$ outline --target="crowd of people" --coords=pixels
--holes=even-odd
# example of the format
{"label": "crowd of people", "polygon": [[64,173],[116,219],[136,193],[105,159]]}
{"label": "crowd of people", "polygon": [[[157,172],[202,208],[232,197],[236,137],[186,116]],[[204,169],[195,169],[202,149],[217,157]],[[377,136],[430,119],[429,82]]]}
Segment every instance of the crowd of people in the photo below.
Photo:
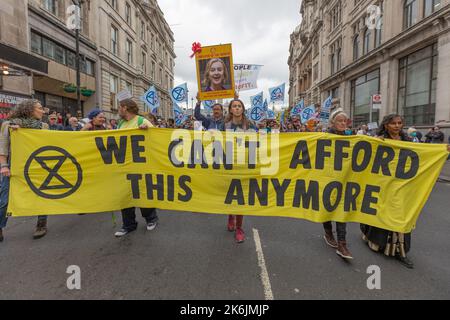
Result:
{"label": "crowd of people", "polygon": [[[201,101],[197,102],[195,109],[194,116],[190,116],[183,124],[177,126],[174,119],[162,119],[152,115],[145,116],[139,115],[139,108],[135,101],[128,99],[120,102],[119,113],[120,119],[112,119],[108,121],[103,111],[99,109],[92,110],[85,120],[68,114],[64,117],[56,112],[48,112],[38,100],[25,100],[11,113],[9,118],[2,123],[0,135],[0,165],[1,169],[0,202],[0,243],[4,238],[3,231],[7,223],[7,211],[10,179],[10,130],[16,130],[20,128],[28,128],[41,130],[82,131],[115,130],[137,128],[145,130],[151,127],[194,129],[226,131],[246,131],[251,130],[268,133],[273,132],[325,132],[338,135],[370,135],[385,139],[416,142],[443,143],[444,137],[438,126],[432,129],[423,138],[416,129],[410,127],[406,133],[403,129],[404,125],[402,117],[396,114],[389,115],[384,118],[378,130],[368,130],[367,125],[362,125],[357,128],[350,128],[349,116],[341,109],[335,110],[330,116],[328,126],[324,126],[317,120],[313,119],[305,125],[301,123],[299,118],[293,117],[277,120],[264,120],[257,124],[252,121],[247,117],[244,103],[237,96],[229,104],[225,114],[223,105],[218,103],[212,106],[212,115],[207,117],[202,114],[200,109]],[[372,250],[379,251],[389,256],[395,257],[404,265],[409,268],[413,268],[413,263],[408,259],[407,254],[411,246],[411,234],[403,234],[365,225],[361,225],[362,236]],[[325,243],[337,251],[335,252],[344,259],[353,259],[346,242],[346,223],[336,222],[337,241],[334,236],[332,221],[323,224]],[[138,224],[136,220],[135,208],[131,207],[121,210],[123,223],[121,229],[115,233],[115,237],[122,237],[135,230]],[[228,231],[235,233],[235,241],[241,243],[245,241],[245,234],[243,228],[243,215],[229,215],[227,227]],[[141,213],[146,222],[147,231],[155,230],[158,221],[157,210],[153,208],[140,208]],[[38,240],[47,234],[47,216],[39,216],[33,237]],[[201,127],[196,127],[196,121],[201,122]]]}

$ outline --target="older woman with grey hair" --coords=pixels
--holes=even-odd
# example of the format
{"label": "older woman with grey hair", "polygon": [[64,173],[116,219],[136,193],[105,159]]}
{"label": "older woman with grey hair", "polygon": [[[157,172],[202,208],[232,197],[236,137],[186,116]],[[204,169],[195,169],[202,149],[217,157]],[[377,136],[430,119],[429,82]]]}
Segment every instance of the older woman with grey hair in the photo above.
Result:
{"label": "older woman with grey hair", "polygon": [[[333,235],[333,231],[332,222],[331,221],[323,223],[325,233],[324,238],[327,244],[331,247],[336,249],[336,253],[340,256],[345,259],[353,259],[351,254],[347,247],[346,240],[346,223],[336,222],[337,243]],[[340,108],[333,112],[330,116],[330,127],[328,131],[330,133],[340,135],[347,135],[347,131],[349,116]]]}
{"label": "older woman with grey hair", "polygon": [[[10,180],[10,139],[9,129],[17,130],[18,128],[41,129],[48,129],[48,124],[41,122],[45,111],[41,104],[38,100],[30,99],[20,103],[12,113],[9,121],[3,122],[0,132],[0,175],[1,179],[0,188],[0,241],[3,241],[3,230],[6,226],[7,220],[6,214],[7,212],[9,192]],[[33,236],[36,239],[45,236],[47,229],[47,216],[39,216],[36,230]]]}

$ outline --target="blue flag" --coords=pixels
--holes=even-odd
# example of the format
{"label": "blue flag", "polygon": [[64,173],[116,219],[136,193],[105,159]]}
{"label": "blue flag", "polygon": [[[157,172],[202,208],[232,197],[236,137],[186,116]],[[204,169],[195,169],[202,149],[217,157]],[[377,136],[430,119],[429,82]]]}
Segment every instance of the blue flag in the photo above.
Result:
{"label": "blue flag", "polygon": [[188,103],[188,94],[187,83],[185,83],[183,84],[178,86],[172,89],[170,95],[171,93],[171,98],[173,102],[178,104],[179,103],[185,102]]}
{"label": "blue flag", "polygon": [[177,126],[181,126],[187,119],[187,117],[184,113],[182,109],[174,102],[173,105],[174,119],[175,123]]}
{"label": "blue flag", "polygon": [[284,127],[285,121],[285,111],[283,111],[280,117],[280,124],[283,128]]}
{"label": "blue flag", "polygon": [[258,123],[259,122],[266,119],[266,113],[263,109],[263,105],[261,103],[260,105],[254,106],[250,109],[249,110],[248,114],[248,118]]}
{"label": "blue flag", "polygon": [[290,117],[296,116],[300,117],[301,113],[304,108],[304,100],[301,100],[297,105],[292,108],[290,116],[292,116]]}
{"label": "blue flag", "polygon": [[300,115],[300,119],[303,124],[306,124],[307,121],[314,117],[315,111],[315,106],[313,105],[307,107],[302,110]]}
{"label": "blue flag", "polygon": [[263,108],[263,109],[266,113],[268,110],[268,103],[266,98],[264,101]]}
{"label": "blue flag", "polygon": [[273,111],[270,109],[268,109],[267,112],[267,117],[265,117],[269,120],[275,120],[276,118],[274,111]]}
{"label": "blue flag", "polygon": [[250,97],[251,105],[252,108],[256,107],[263,108],[263,91],[255,96]]}
{"label": "blue flag", "polygon": [[160,101],[155,87],[153,85],[144,95],[140,97],[140,100],[144,102],[148,107],[151,113],[154,114],[158,111],[157,110],[160,106]]}
{"label": "blue flag", "polygon": [[285,83],[282,84],[282,85],[272,88],[269,89],[270,98],[270,102],[281,101],[285,102],[284,101],[285,93]]}
{"label": "blue flag", "polygon": [[324,123],[328,123],[331,109],[332,105],[332,96],[330,95],[324,102],[321,109],[320,117],[320,121]]}
{"label": "blue flag", "polygon": [[214,105],[215,101],[211,100],[205,100],[207,101],[203,101],[203,105],[205,109],[205,112],[206,110],[209,114],[212,110],[212,106]]}

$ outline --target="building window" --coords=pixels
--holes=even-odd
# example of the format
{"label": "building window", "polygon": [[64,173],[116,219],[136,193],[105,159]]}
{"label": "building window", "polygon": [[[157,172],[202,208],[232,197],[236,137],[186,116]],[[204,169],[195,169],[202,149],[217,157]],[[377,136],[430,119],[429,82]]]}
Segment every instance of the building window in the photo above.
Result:
{"label": "building window", "polygon": [[430,15],[441,8],[441,0],[425,0],[425,7],[424,11],[425,13],[425,17],[426,17]]}
{"label": "building window", "polygon": [[127,63],[131,65],[133,63],[132,54],[132,43],[131,41],[127,39],[126,44],[126,49]]}
{"label": "building window", "polygon": [[152,81],[153,79],[155,82],[156,78],[155,80],[156,65],[154,61],[152,61],[151,74]]}
{"label": "building window", "polygon": [[125,15],[127,24],[131,25],[132,21],[131,20],[131,6],[127,3],[126,2],[125,9]]}
{"label": "building window", "polygon": [[110,102],[111,108],[116,109],[117,109],[117,102],[116,95],[118,91],[118,77],[111,74],[110,75]]}
{"label": "building window", "polygon": [[379,94],[380,86],[380,73],[379,69],[378,69],[367,74],[363,75],[356,79],[351,82],[351,107],[353,119],[354,126],[369,123],[371,119],[373,123],[379,121],[379,110],[372,110],[372,120],[370,116],[371,96],[375,94]]}
{"label": "building window", "polygon": [[42,42],[43,44],[43,49],[42,51],[44,56],[53,60],[54,60],[55,53],[54,52],[55,45],[51,40],[44,38]]}
{"label": "building window", "polygon": [[66,49],[58,45],[55,45],[54,48],[54,60],[59,63],[62,64],[66,65]]}
{"label": "building window", "polygon": [[356,61],[359,57],[359,35],[357,35],[354,37],[353,44],[353,60],[355,60]]}
{"label": "building window", "polygon": [[332,75],[341,69],[341,51],[342,41],[340,37],[339,39],[332,44],[330,48],[331,50],[331,73]]}
{"label": "building window", "polygon": [[313,57],[316,57],[319,53],[319,41],[318,37],[316,37],[313,42]]}
{"label": "building window", "polygon": [[132,83],[126,81],[125,84],[126,89],[129,93],[133,95],[133,87]]}
{"label": "building window", "polygon": [[85,59],[80,59],[80,68],[81,72],[85,73],[89,75],[94,76],[95,75],[94,66],[94,62],[91,61],[91,60],[84,58]]}
{"label": "building window", "polygon": [[419,2],[418,0],[405,0],[404,11],[404,29],[407,29],[416,24],[418,20],[418,16]]}
{"label": "building window", "polygon": [[55,15],[57,15],[57,4],[56,0],[44,0],[44,6],[45,10],[46,10],[51,13]]}
{"label": "building window", "polygon": [[142,52],[142,61],[141,68],[145,74],[147,72],[146,65],[147,56],[145,52]]}
{"label": "building window", "polygon": [[146,36],[145,38],[146,32],[145,24],[142,20],[141,23],[141,38],[144,42],[146,38]]}
{"label": "building window", "polygon": [[40,55],[42,55],[42,37],[39,35],[33,32],[31,32],[31,51]]}
{"label": "building window", "polygon": [[335,29],[339,24],[341,21],[342,8],[341,7],[341,2],[339,1],[333,8],[330,13],[331,17],[331,31]]}
{"label": "building window", "polygon": [[111,6],[116,10],[118,10],[118,0],[111,0]]}
{"label": "building window", "polygon": [[382,42],[382,38],[383,22],[383,18],[384,2],[381,2],[380,5],[381,11],[381,15],[378,19],[376,28],[374,32],[374,48],[376,48],[380,46]]}
{"label": "building window", "polygon": [[[50,39],[44,37],[38,34],[32,30],[30,36],[31,40],[31,51],[35,53],[46,57],[56,62],[69,67],[76,70],[76,56],[75,52],[71,50],[66,48]],[[85,57],[80,61],[80,71],[89,75],[94,75],[94,68],[95,62],[91,61]]]}
{"label": "building window", "polygon": [[68,51],[66,56],[67,64],[70,67],[74,69],[76,68],[76,54],[73,52]]}
{"label": "building window", "polygon": [[364,41],[363,50],[363,54],[365,54],[369,53],[370,49],[371,31],[370,29],[366,29],[364,33]]}
{"label": "building window", "polygon": [[113,26],[111,28],[111,50],[114,55],[117,55],[118,53],[118,29]]}
{"label": "building window", "polygon": [[318,77],[318,73],[319,73],[318,71],[319,67],[318,63],[316,63],[313,68],[313,80],[316,81],[317,81]]}
{"label": "building window", "polygon": [[400,60],[399,79],[398,110],[404,116],[406,125],[433,125],[435,121],[436,93],[436,86],[438,70],[438,55],[437,44],[418,51]]}
{"label": "building window", "polygon": [[328,91],[328,96],[330,96],[334,99],[338,99],[339,97],[339,87],[335,87],[337,88],[334,88]]}

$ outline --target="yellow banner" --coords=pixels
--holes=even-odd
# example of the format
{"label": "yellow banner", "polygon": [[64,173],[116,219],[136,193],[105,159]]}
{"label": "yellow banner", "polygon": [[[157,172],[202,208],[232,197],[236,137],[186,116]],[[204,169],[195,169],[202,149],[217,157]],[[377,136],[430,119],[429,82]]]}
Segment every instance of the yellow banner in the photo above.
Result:
{"label": "yellow banner", "polygon": [[131,130],[84,132],[66,132],[22,129],[12,132],[11,186],[8,212],[14,216],[20,216],[107,212],[135,206],[195,212],[300,218],[315,222],[333,221],[362,223],[399,232],[408,232],[414,229],[416,221],[427,200],[448,155],[445,145],[411,143],[377,139],[364,136],[347,137],[320,133],[295,133],[269,134],[188,131],[152,128],[148,130]]}

